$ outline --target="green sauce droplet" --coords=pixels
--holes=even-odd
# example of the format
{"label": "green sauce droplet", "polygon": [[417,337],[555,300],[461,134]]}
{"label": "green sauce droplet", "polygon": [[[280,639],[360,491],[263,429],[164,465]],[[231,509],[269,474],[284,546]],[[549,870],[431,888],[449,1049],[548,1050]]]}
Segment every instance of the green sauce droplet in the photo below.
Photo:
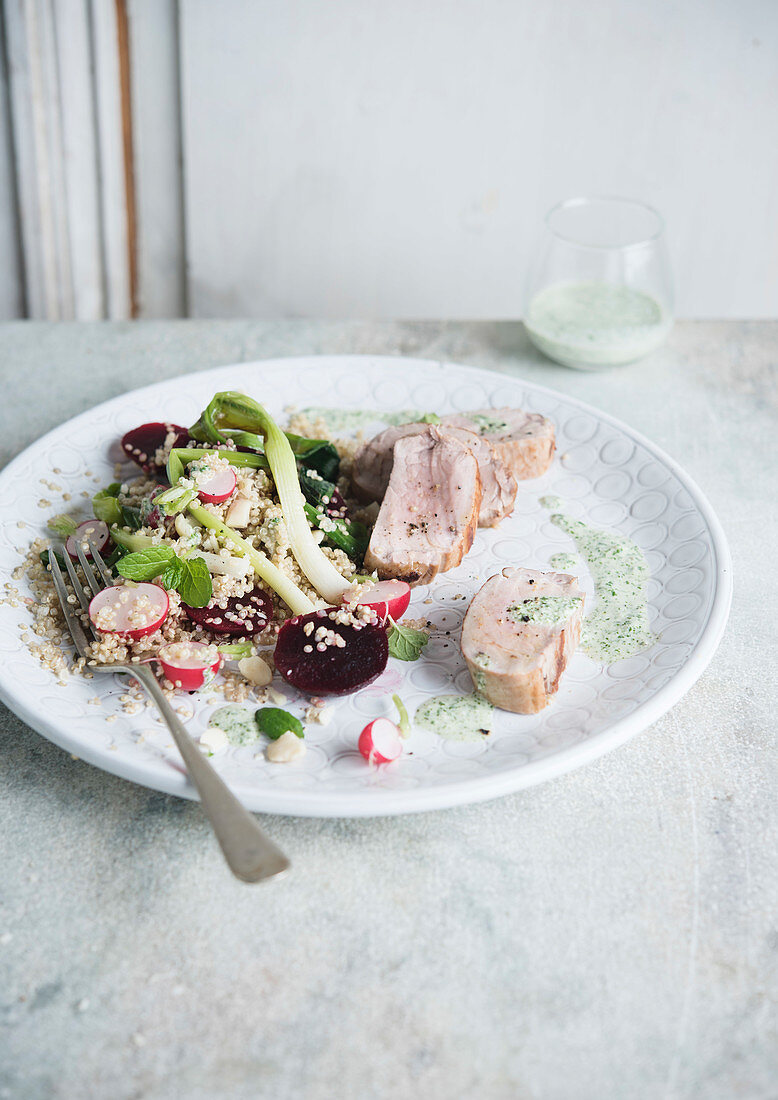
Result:
{"label": "green sauce droplet", "polygon": [[491,731],[493,721],[494,707],[486,699],[475,693],[463,696],[448,695],[432,697],[420,705],[415,712],[415,721],[418,725],[430,730],[439,736],[453,741],[478,742]]}

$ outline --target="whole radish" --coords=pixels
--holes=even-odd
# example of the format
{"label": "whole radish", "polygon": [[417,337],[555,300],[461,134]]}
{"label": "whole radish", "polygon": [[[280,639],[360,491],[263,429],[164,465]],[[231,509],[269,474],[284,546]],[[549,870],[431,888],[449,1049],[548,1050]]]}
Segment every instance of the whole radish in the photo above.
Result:
{"label": "whole radish", "polygon": [[374,720],[366,725],[360,735],[358,743],[359,751],[370,764],[384,764],[389,763],[398,758],[402,753],[401,732],[395,724],[387,718],[381,717]]}

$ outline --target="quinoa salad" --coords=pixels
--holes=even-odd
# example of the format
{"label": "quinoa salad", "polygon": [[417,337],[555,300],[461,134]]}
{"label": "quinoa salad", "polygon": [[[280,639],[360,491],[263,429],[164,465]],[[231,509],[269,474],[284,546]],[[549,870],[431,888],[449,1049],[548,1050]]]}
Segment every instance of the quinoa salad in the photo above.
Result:
{"label": "quinoa salad", "polygon": [[[326,696],[352,692],[380,675],[399,637],[419,634],[419,652],[427,634],[396,622],[409,603],[399,582],[393,587],[360,570],[379,506],[361,504],[351,497],[351,464],[358,441],[331,439],[324,422],[294,414],[283,432],[259,404],[241,393],[217,393],[196,424],[188,428],[169,422],[148,422],[122,436],[121,448],[138,473],[128,477],[128,462],[115,465],[116,481],[78,499],[62,492],[63,512],[49,520],[50,537],[34,539],[13,580],[26,580],[32,595],[24,598],[12,583],[5,598],[26,605],[30,615],[21,637],[39,661],[65,685],[70,674],[92,680],[94,663],[150,664],[174,705],[186,700],[186,692],[209,688],[209,702],[220,704],[199,743],[206,752],[265,739],[267,760],[284,764],[305,753],[304,725],[330,720]],[[69,586],[69,601],[92,639],[86,659],[74,653],[52,582],[52,555]],[[90,600],[88,612],[82,610],[74,592],[73,577],[87,591],[82,559],[104,563],[115,583]],[[276,673],[306,699],[303,721],[278,706],[289,699],[272,685]],[[128,715],[140,714],[149,703],[132,677],[123,677],[122,709]],[[53,470],[47,493],[62,493]],[[40,507],[56,507],[47,496]]]}

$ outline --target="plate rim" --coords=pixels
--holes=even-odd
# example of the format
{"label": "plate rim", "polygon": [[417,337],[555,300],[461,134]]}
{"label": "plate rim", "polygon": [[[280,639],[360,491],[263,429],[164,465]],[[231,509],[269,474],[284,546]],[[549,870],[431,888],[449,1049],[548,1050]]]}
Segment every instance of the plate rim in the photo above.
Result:
{"label": "plate rim", "polygon": [[[97,412],[194,377],[213,376],[239,369],[270,369],[275,363],[307,368],[328,361],[400,365],[405,369],[456,367],[458,371],[508,380],[536,393],[566,402],[617,428],[663,463],[685,487],[709,529],[714,559],[715,586],[707,621],[691,654],[661,689],[631,712],[583,742],[564,747],[540,759],[509,770],[445,784],[397,790],[382,790],[377,803],[371,789],[340,792],[337,797],[307,788],[267,788],[260,791],[230,780],[230,787],[250,811],[296,817],[339,818],[379,817],[424,812],[485,801],[524,789],[579,768],[622,745],[662,717],[694,685],[713,658],[726,628],[733,595],[732,559],[725,532],[709,500],[692,477],[666,451],[624,421],[576,397],[522,377],[444,359],[427,359],[398,355],[328,353],[283,356],[232,363],[189,372],[116,395],[59,424],[28,445],[0,471],[0,493],[5,479],[14,477],[30,451]],[[104,749],[88,747],[30,707],[0,664],[0,698],[13,713],[43,737],[100,770],[157,791],[195,800],[198,796],[181,765],[166,757],[169,775],[158,769],[159,761],[128,761],[117,758],[114,768]]]}

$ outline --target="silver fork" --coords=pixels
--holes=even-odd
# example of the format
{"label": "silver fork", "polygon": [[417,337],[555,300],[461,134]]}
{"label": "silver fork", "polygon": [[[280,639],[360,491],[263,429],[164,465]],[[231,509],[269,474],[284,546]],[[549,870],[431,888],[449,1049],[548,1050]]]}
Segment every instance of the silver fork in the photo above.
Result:
{"label": "silver fork", "polygon": [[[264,833],[255,820],[232,793],[194,743],[168,701],[154,673],[147,665],[94,662],[90,661],[88,668],[93,672],[128,673],[138,682],[155,704],[172,735],[184,761],[189,777],[196,788],[203,808],[210,821],[229,867],[238,878],[247,882],[256,882],[282,874],[290,867],[289,860]],[[63,614],[77,651],[81,657],[88,659],[89,639],[72,605],[68,601],[68,593],[60,566],[52,549],[49,555],[50,569]],[[91,540],[87,540],[92,560],[91,564],[80,543],[76,544],[78,558],[92,596],[114,583],[103,559]],[[89,598],[66,551],[63,556],[76,597],[87,616],[88,628],[94,639],[98,637],[88,618]]]}

